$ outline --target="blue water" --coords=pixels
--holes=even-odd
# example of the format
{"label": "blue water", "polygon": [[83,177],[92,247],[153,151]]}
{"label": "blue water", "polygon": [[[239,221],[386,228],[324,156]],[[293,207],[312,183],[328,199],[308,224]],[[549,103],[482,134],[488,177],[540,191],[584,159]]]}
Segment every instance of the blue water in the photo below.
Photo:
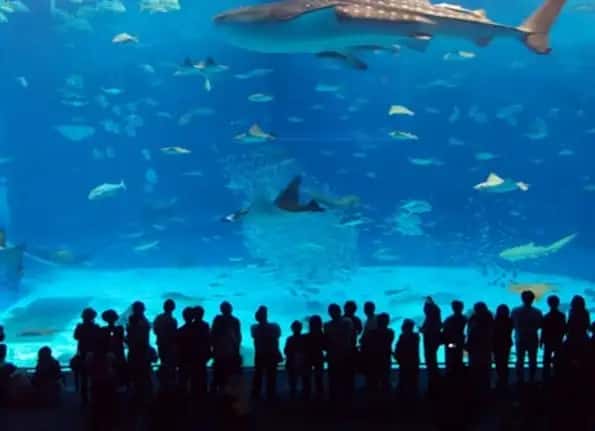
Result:
{"label": "blue water", "polygon": [[[373,299],[397,320],[419,316],[424,295],[438,294],[442,307],[458,296],[470,307],[475,300],[516,304],[517,296],[507,288],[510,282],[550,283],[566,303],[573,294],[593,295],[595,234],[591,224],[595,216],[595,133],[595,105],[592,13],[570,1],[551,34],[553,53],[537,57],[517,41],[497,40],[483,49],[465,41],[433,40],[425,54],[403,48],[399,54],[361,54],[370,67],[366,72],[332,67],[311,55],[268,55],[233,48],[212,25],[213,15],[241,4],[237,1],[199,2],[180,0],[181,10],[163,14],[140,12],[136,1],[123,0],[126,13],[94,13],[87,17],[88,30],[61,29],[62,20],[49,12],[49,1],[23,0],[32,12],[8,14],[8,22],[0,25],[0,166],[0,223],[7,227],[10,243],[25,244],[32,255],[62,250],[78,258],[69,264],[25,259],[25,274],[17,291],[5,285],[0,292],[0,319],[7,327],[12,359],[27,365],[43,342],[52,344],[65,362],[74,347],[69,333],[83,306],[124,310],[134,299],[146,300],[150,314],[157,312],[165,293],[180,292],[179,312],[186,302],[203,302],[211,319],[223,297],[231,297],[246,329],[258,304],[269,301],[272,317],[285,326],[314,312],[324,313],[328,301]],[[360,207],[333,210],[323,215],[257,214],[238,224],[223,224],[218,219],[263,195],[270,198],[295,174],[303,175],[305,200],[309,191],[336,197],[358,195]],[[497,256],[503,249],[532,242],[545,246],[573,232],[577,238],[554,255],[510,264]],[[465,2],[464,7],[486,9],[493,20],[518,25],[539,3],[532,0],[511,4],[492,1]],[[422,235],[408,237],[396,231],[394,218],[402,204],[411,199],[428,201],[433,209],[421,215]],[[205,91],[203,78],[172,76],[186,56],[197,60],[211,57],[230,69],[212,77],[212,91]],[[529,191],[498,194],[476,192],[473,188],[491,172],[530,184]],[[255,123],[277,137],[269,144],[242,144],[232,139]],[[111,199],[88,201],[89,190],[103,183],[117,183],[123,179],[128,189]],[[95,135],[76,143],[59,134],[56,125],[81,124],[95,127]],[[72,15],[95,4],[56,0],[56,6]],[[139,36],[139,44],[115,45],[110,41],[120,31]],[[196,108],[209,108],[213,115],[197,115],[186,125],[179,125],[180,117]],[[130,114],[143,120],[133,136],[126,135],[123,125]],[[498,117],[503,107],[521,104],[522,110],[510,122]],[[548,125],[544,139],[529,139],[537,118]],[[417,141],[396,141],[387,134],[395,129],[416,134]],[[189,155],[167,156],[159,149],[175,145],[192,150]],[[255,69],[273,69],[271,74],[244,80],[234,76]],[[63,89],[75,94],[86,105],[77,108],[66,105]],[[356,227],[337,226],[344,215],[358,216],[364,223]],[[387,115],[390,105],[405,105],[415,116]],[[247,97],[257,92],[275,96],[270,103],[251,103]],[[101,123],[108,119],[122,125],[120,134],[108,133]],[[176,204],[160,214],[147,208],[174,199]],[[410,158],[435,159],[438,166],[418,166]],[[19,332],[47,330],[51,335],[24,338]],[[340,87],[335,93],[314,90],[320,83]],[[146,173],[150,168],[158,176],[148,191]],[[492,160],[478,161],[475,154],[485,152],[498,156]],[[158,241],[158,246],[142,253],[133,249]],[[401,299],[383,293],[391,289],[404,289]],[[120,95],[106,94],[101,88],[120,88]],[[475,58],[461,58],[457,51],[473,52]],[[304,122],[287,121],[293,115]]]}

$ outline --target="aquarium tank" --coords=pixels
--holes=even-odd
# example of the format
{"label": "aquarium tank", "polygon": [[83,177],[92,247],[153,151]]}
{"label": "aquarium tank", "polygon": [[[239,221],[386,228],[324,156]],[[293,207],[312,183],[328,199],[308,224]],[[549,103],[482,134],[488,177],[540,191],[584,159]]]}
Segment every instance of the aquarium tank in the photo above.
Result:
{"label": "aquarium tank", "polygon": [[0,323],[5,328],[10,360],[21,366],[33,366],[38,348],[48,344],[65,367],[76,352],[73,331],[84,308],[115,309],[124,324],[134,301],[144,301],[151,321],[168,298],[175,300],[178,322],[185,307],[202,305],[210,323],[227,299],[242,322],[244,363],[253,363],[250,330],[257,307],[267,304],[271,320],[280,324],[285,339],[291,323],[319,313],[326,321],[328,304],[356,300],[361,314],[364,301],[375,301],[378,312],[387,312],[396,331],[406,317],[421,325],[424,301],[430,296],[448,316],[453,299],[464,300],[466,311],[482,300],[494,311],[499,304],[518,305],[523,289],[535,292],[538,307],[545,309],[547,295],[557,294],[565,311],[576,293],[595,304],[595,59],[594,0],[462,0],[460,5],[418,0],[286,0],[275,4],[253,0],[0,0]]}

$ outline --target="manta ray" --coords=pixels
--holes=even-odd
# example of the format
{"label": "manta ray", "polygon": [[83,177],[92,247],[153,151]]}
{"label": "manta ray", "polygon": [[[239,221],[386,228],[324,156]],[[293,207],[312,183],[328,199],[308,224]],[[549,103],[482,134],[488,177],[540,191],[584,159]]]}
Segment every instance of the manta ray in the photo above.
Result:
{"label": "manta ray", "polygon": [[535,53],[546,54],[551,51],[548,35],[566,0],[547,0],[519,26],[512,26],[496,23],[489,19],[484,10],[472,10],[448,3],[433,4],[426,0],[283,0],[271,3],[245,7],[224,12],[214,18],[215,25],[226,34],[230,43],[244,49],[266,53],[312,53],[327,57],[343,58],[359,69],[365,69],[359,61],[354,61],[351,52],[359,48],[387,49],[397,44],[421,51],[425,50],[433,38],[448,37],[467,39],[481,46],[486,46],[495,38],[513,38],[519,40]]}
{"label": "manta ray", "polygon": [[[273,202],[274,206],[283,211],[295,213],[306,212],[323,212],[326,210],[315,199],[311,199],[308,203],[304,204],[300,203],[299,200],[301,181],[301,176],[297,175],[288,184],[277,196]],[[246,207],[227,215],[219,219],[223,222],[230,223],[234,223],[239,221],[251,212],[251,207]]]}

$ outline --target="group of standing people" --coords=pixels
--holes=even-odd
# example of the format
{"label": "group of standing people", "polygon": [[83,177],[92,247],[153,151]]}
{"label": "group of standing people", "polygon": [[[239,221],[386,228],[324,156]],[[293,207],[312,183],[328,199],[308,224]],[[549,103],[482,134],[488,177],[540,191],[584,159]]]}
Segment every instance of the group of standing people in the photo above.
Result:
{"label": "group of standing people", "polygon": [[[516,352],[516,378],[519,382],[536,380],[538,347],[543,347],[543,380],[548,383],[556,373],[573,373],[577,376],[592,376],[595,353],[594,337],[589,340],[590,316],[582,296],[574,296],[567,316],[559,310],[561,301],[554,294],[546,299],[550,309],[545,315],[532,304],[536,298],[530,290],[521,294],[522,304],[511,311],[506,305],[498,306],[494,316],[483,301],[476,303],[468,316],[461,301],[452,301],[452,314],[443,320],[439,306],[428,296],[423,306],[424,318],[417,333],[415,321],[403,319],[398,340],[390,326],[390,315],[377,312],[373,302],[365,302],[363,309],[365,320],[358,318],[356,302],[348,301],[342,306],[330,304],[326,323],[319,314],[307,318],[307,332],[302,321],[294,321],[284,347],[280,345],[281,327],[269,320],[267,307],[261,305],[255,312],[255,322],[250,329],[254,349],[253,398],[266,397],[273,400],[277,395],[277,371],[281,363],[285,363],[291,397],[324,398],[326,391],[332,401],[348,400],[355,391],[357,375],[364,375],[367,391],[387,394],[391,387],[391,371],[394,360],[399,366],[399,394],[415,399],[419,390],[420,354],[422,350],[427,371],[429,392],[439,387],[445,377],[453,381],[463,378],[472,383],[478,394],[486,393],[491,387],[491,368],[495,365],[498,388],[506,388],[509,382],[509,363],[513,344]],[[133,303],[127,317],[122,319],[115,310],[102,312],[103,327],[96,323],[97,313],[91,308],[85,309],[73,335],[78,344],[71,366],[84,405],[91,397],[95,404],[106,407],[115,402],[117,389],[127,387],[133,405],[142,405],[151,399],[153,391],[153,365],[159,363],[157,375],[160,388],[171,390],[193,399],[203,399],[208,392],[221,393],[233,377],[241,374],[242,365],[240,321],[235,317],[230,303],[223,302],[211,325],[204,320],[205,310],[199,306],[185,308],[182,313],[183,322],[180,326],[174,316],[175,302],[169,298],[163,305],[163,311],[151,323],[145,315],[145,305],[141,302]],[[50,381],[61,380],[59,367],[47,346],[40,350],[39,374]],[[6,345],[0,345],[0,377],[11,369],[5,365]],[[445,372],[439,369],[438,350],[444,346]],[[151,330],[155,333],[157,350],[150,345]],[[207,366],[212,359],[213,374],[209,382]],[[527,356],[529,365],[527,374],[524,365]],[[329,377],[325,385],[324,369]]]}

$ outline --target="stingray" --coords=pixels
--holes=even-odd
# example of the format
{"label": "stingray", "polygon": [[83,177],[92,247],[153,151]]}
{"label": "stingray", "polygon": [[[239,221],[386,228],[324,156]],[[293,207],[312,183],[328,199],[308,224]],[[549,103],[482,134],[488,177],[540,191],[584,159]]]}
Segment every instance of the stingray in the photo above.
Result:
{"label": "stingray", "polygon": [[55,129],[65,138],[71,141],[78,142],[87,139],[91,137],[95,134],[95,128],[91,126],[87,125],[76,125],[69,124],[56,126],[55,125]]}
{"label": "stingray", "polygon": [[551,51],[548,35],[566,0],[547,0],[519,26],[511,26],[497,23],[489,19],[484,10],[470,10],[457,5],[446,3],[433,4],[426,0],[284,0],[275,2],[239,8],[223,12],[215,17],[214,21],[219,30],[226,35],[230,43],[241,48],[264,53],[310,53],[344,59],[358,69],[365,69],[359,60],[354,62],[352,52],[359,48],[384,49],[398,44],[423,52],[433,39],[447,37],[470,40],[480,46],[486,46],[495,38],[510,38],[519,40],[531,50],[539,54],[546,54]]}
{"label": "stingray", "polygon": [[56,328],[65,328],[88,305],[92,298],[90,297],[46,297],[33,300],[32,302],[22,307],[15,307],[9,311],[9,316],[3,321],[7,330],[7,335],[14,336],[20,334],[27,334],[22,336],[48,336],[58,331]]}

